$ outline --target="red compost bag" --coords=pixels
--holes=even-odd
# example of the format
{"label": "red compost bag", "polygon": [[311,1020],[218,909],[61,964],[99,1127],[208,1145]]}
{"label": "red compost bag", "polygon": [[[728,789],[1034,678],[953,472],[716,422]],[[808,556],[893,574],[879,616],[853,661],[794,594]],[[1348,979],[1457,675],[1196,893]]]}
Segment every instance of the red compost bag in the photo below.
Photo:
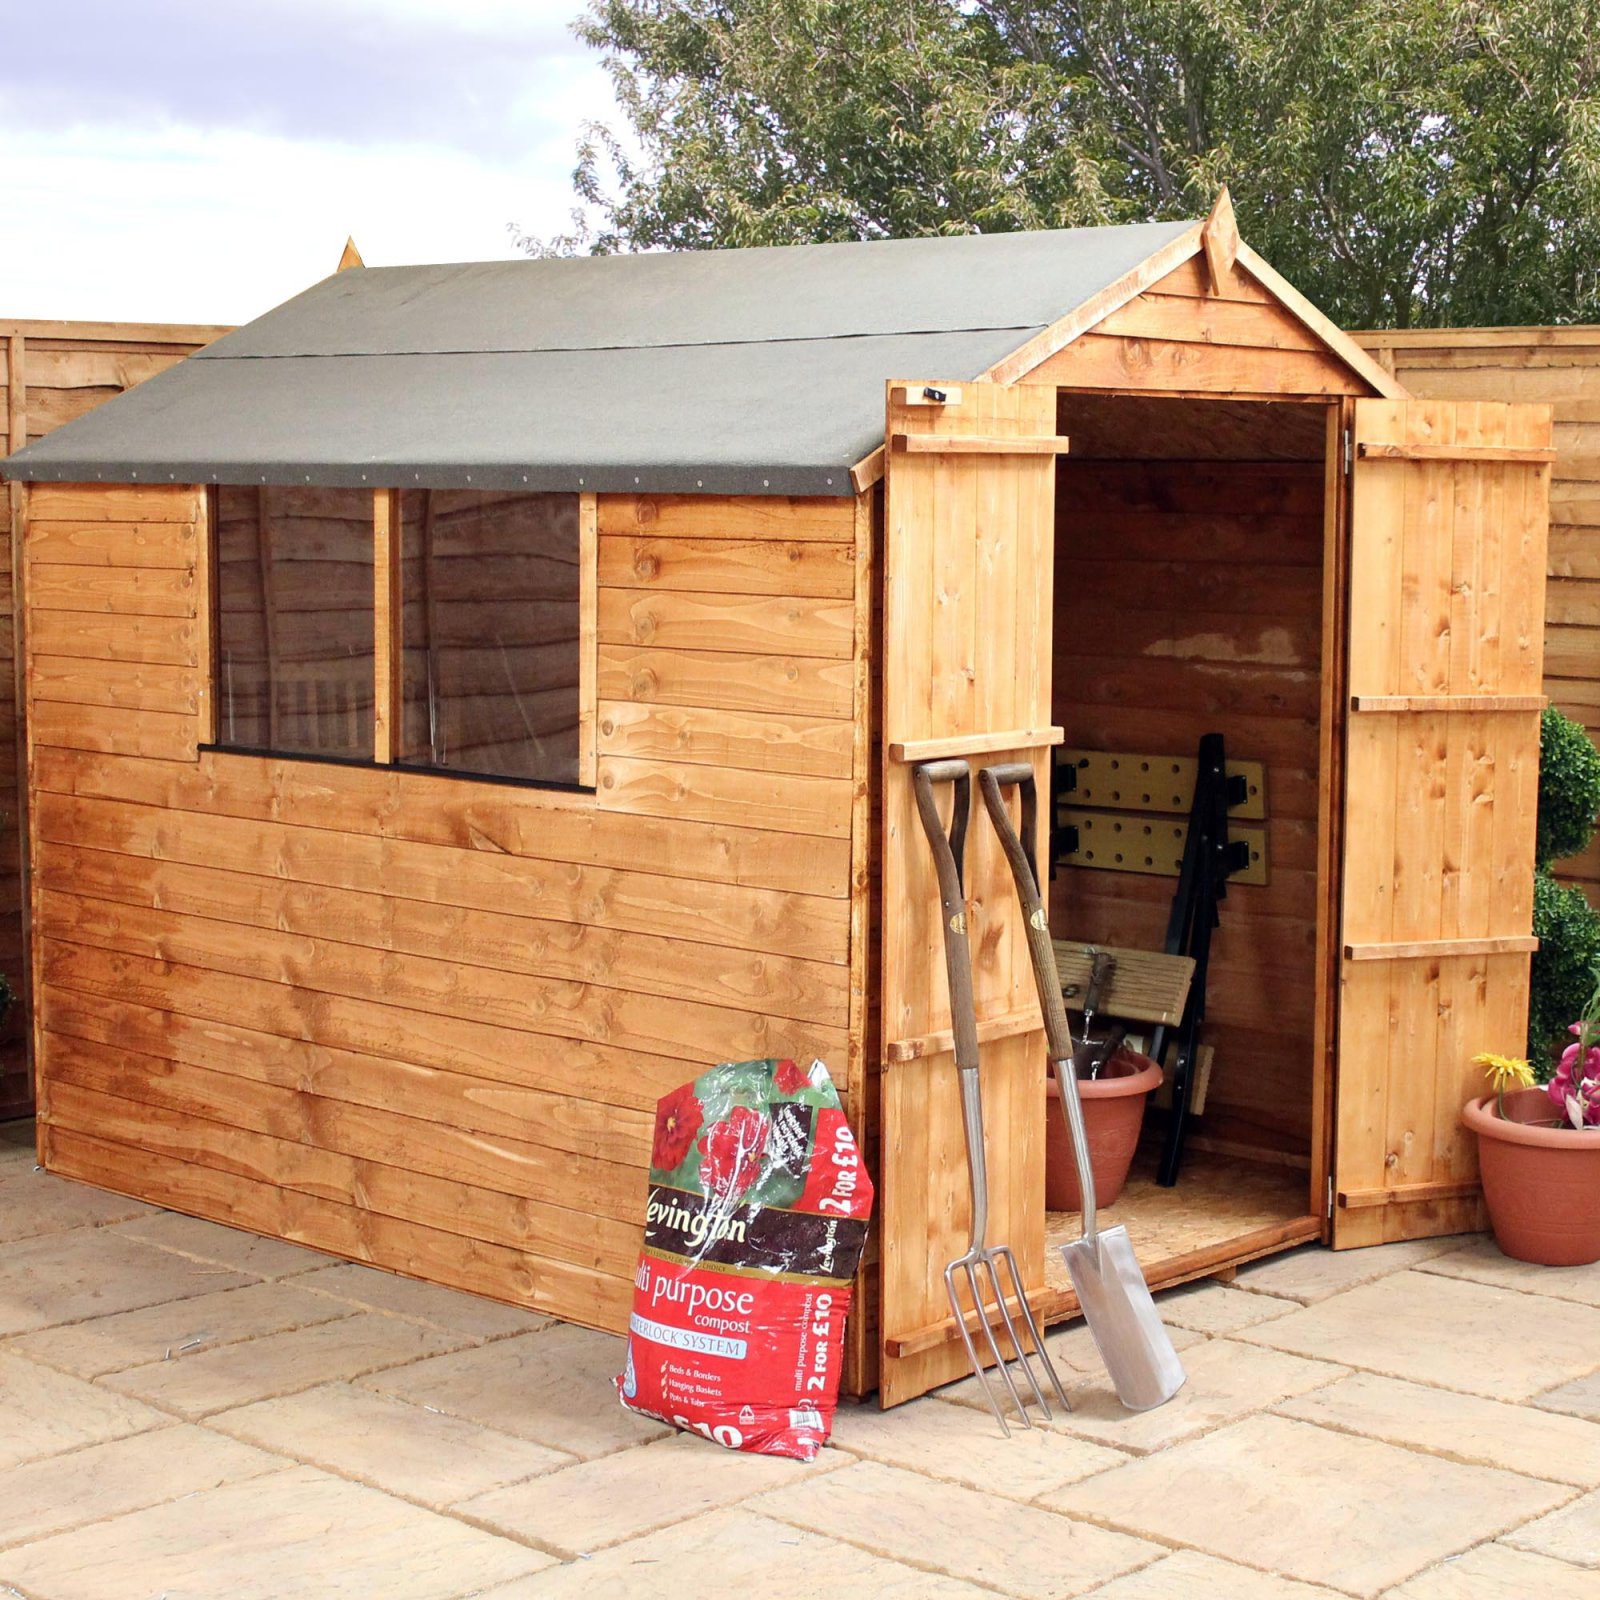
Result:
{"label": "red compost bag", "polygon": [[617,1381],[623,1405],[734,1449],[811,1460],[828,1437],[834,1415],[851,1285],[863,1250],[874,1191],[830,1077],[820,1060],[805,1069],[790,1059],[720,1064],[658,1101],[644,1242],[638,1268],[625,1371]]}

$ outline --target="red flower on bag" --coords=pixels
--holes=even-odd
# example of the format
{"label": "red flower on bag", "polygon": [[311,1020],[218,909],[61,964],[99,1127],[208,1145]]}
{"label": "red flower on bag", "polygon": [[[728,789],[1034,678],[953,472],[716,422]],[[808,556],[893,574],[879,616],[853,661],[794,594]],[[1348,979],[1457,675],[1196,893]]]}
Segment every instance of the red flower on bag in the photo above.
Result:
{"label": "red flower on bag", "polygon": [[759,1176],[763,1165],[762,1158],[771,1130],[770,1122],[760,1113],[750,1107],[736,1106],[700,1140],[702,1185],[723,1199],[737,1199],[751,1188]]}
{"label": "red flower on bag", "polygon": [[792,1060],[783,1060],[777,1064],[774,1075],[774,1085],[778,1092],[785,1095],[794,1095],[809,1087],[810,1081],[809,1073]]}
{"label": "red flower on bag", "polygon": [[686,1157],[703,1122],[704,1109],[691,1084],[684,1084],[659,1101],[651,1161],[652,1167],[659,1171],[668,1172],[678,1167]]}

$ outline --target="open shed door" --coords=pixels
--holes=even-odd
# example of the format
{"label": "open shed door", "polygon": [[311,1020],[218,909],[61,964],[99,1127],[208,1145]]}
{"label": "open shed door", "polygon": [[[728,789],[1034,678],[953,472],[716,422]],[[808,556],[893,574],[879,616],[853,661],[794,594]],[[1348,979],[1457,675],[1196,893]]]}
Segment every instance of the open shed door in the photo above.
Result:
{"label": "open shed door", "polygon": [[1539,747],[1551,420],[1545,406],[1372,399],[1355,402],[1352,473],[1341,983],[1335,1123],[1333,1241],[1339,1248],[1455,1232],[1481,1225],[1474,1143],[1460,1125],[1461,1106],[1482,1087],[1472,1056],[1483,1050],[1520,1054],[1526,1026]]}
{"label": "open shed door", "polygon": [[[884,746],[881,1003],[883,1054],[881,1153],[881,1397],[886,1406],[912,1397],[967,1371],[943,1278],[944,1265],[966,1249],[971,1210],[935,875],[911,789],[910,770],[920,760],[969,755],[974,762],[1032,759],[1043,798],[1048,795],[1051,691],[1052,590],[1056,459],[1054,388],[918,382],[890,384],[887,425],[882,736]],[[1043,1285],[1044,1041],[1014,888],[975,788],[965,879],[980,1036],[990,1195],[989,1240],[1011,1243],[1030,1292]]]}

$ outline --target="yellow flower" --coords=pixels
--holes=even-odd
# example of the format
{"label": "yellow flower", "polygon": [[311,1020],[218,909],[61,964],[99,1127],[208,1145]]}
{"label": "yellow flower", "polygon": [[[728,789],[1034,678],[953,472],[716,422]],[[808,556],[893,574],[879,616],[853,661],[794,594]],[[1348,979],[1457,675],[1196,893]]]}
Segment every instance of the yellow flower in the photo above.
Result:
{"label": "yellow flower", "polygon": [[1527,1088],[1534,1086],[1535,1078],[1528,1060],[1518,1058],[1511,1058],[1491,1053],[1482,1053],[1473,1058],[1474,1064],[1483,1067],[1493,1090],[1501,1094],[1512,1088]]}

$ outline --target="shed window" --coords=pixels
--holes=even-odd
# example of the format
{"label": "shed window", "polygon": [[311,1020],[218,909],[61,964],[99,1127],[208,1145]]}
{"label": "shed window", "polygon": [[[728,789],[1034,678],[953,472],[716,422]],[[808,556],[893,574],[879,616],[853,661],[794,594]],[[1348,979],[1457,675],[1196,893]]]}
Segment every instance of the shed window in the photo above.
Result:
{"label": "shed window", "polygon": [[230,747],[371,760],[374,754],[374,564],[372,496],[368,490],[223,486],[217,492],[215,505],[217,674],[216,697],[217,743]]}
{"label": "shed window", "polygon": [[481,775],[566,784],[579,782],[580,638],[579,498],[574,494],[529,494],[431,490],[401,495],[401,715],[397,756],[400,762]]}

